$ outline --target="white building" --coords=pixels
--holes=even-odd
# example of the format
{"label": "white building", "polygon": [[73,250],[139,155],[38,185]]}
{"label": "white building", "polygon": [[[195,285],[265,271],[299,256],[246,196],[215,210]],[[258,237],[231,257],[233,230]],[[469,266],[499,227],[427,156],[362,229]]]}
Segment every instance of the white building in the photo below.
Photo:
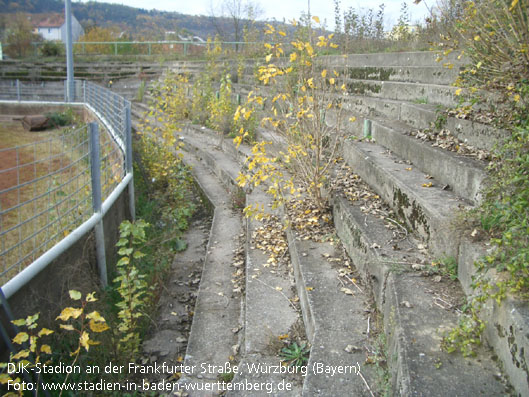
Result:
{"label": "white building", "polygon": [[[42,36],[45,40],[54,41],[59,41],[66,42],[66,24],[64,15],[58,14],[41,14],[31,18],[35,27],[34,32]],[[84,34],[84,30],[73,14],[72,17],[72,37],[74,43]]]}

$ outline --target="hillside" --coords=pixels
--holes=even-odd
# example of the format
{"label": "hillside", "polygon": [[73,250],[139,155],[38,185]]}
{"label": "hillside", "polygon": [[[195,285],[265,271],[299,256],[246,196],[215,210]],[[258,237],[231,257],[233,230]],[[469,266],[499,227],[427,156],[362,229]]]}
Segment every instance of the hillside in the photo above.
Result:
{"label": "hillside", "polygon": [[[132,39],[164,39],[164,31],[175,31],[198,36],[205,38],[220,33],[225,41],[234,40],[233,23],[230,19],[207,16],[195,16],[172,12],[140,9],[122,5],[96,2],[91,1],[86,3],[72,2],[73,13],[85,29],[92,26],[98,26],[107,27],[113,25],[117,26]],[[31,13],[63,12],[64,6],[60,0],[0,0],[0,9],[7,13],[25,12]],[[265,23],[257,22],[258,27]]]}

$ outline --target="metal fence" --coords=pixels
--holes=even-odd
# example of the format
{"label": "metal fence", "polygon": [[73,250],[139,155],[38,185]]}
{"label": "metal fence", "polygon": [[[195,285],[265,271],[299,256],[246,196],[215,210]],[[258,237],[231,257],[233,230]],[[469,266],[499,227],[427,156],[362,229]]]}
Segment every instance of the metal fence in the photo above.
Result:
{"label": "metal fence", "polygon": [[[104,232],[102,228],[102,217],[128,185],[130,197],[131,214],[134,214],[134,198],[132,180],[132,152],[130,128],[130,102],[104,88],[88,82],[75,81],[75,105],[83,105],[90,110],[96,121],[57,132],[47,138],[15,147],[0,149],[0,264],[0,279],[3,294],[8,298],[88,231],[95,228],[97,257],[102,283],[106,285],[106,262],[104,256]],[[65,84],[22,84],[18,82],[2,82],[1,100],[10,95],[17,101],[27,100],[51,103],[64,103]],[[100,126],[104,133],[99,134]]]}
{"label": "metal fence", "polygon": [[[204,53],[215,44],[202,41],[180,41],[169,40],[165,41],[116,41],[94,42],[77,42],[73,44],[73,50],[75,55],[111,55],[118,56],[122,55],[126,56],[133,55],[166,55],[175,54],[186,57],[200,55]],[[261,53],[263,48],[263,44],[259,42],[230,42],[225,41],[216,43],[226,52],[240,52]],[[28,52],[32,52],[34,56],[38,56],[42,47],[46,42],[34,42]],[[4,52],[9,53],[9,44],[3,44],[4,48]]]}

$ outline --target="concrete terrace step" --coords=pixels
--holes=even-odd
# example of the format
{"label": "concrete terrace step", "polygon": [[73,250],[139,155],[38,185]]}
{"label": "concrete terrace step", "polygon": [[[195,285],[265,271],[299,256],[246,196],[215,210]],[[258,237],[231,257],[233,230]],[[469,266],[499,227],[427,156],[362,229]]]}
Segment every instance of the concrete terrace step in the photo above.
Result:
{"label": "concrete terrace step", "polygon": [[[299,312],[293,303],[295,298],[294,281],[291,270],[268,264],[268,255],[255,248],[256,243],[253,238],[258,227],[262,226],[261,222],[247,218],[246,273],[246,298],[244,328],[244,342],[243,357],[241,363],[242,372],[235,376],[234,382],[264,383],[269,384],[271,393],[276,396],[300,396],[302,382],[299,375],[292,374],[270,373],[266,371],[253,372],[249,371],[250,366],[269,365],[276,367],[281,365],[278,353],[272,346],[281,335],[290,335],[300,318]],[[259,204],[267,206],[270,200],[262,191],[254,190],[247,198],[246,205],[252,205]],[[241,391],[229,393],[230,396],[261,396],[266,394],[262,391]],[[289,385],[287,391],[280,385],[285,383]]]}
{"label": "concrete terrace step", "polygon": [[[376,143],[387,149],[407,162],[411,167],[416,168],[434,178],[437,184],[441,184],[461,197],[475,204],[481,201],[481,192],[487,177],[486,170],[487,162],[464,156],[448,150],[433,146],[428,142],[417,139],[408,133],[412,130],[408,125],[401,122],[371,117],[371,134]],[[363,138],[363,116],[358,116],[356,122],[350,124],[348,129],[357,137]]]}
{"label": "concrete terrace step", "polygon": [[343,104],[345,109],[367,116],[380,116],[390,120],[398,120],[403,122],[416,129],[423,129],[430,128],[438,121],[442,127],[451,131],[451,133],[459,139],[477,148],[488,150],[493,149],[496,144],[508,136],[508,132],[503,130],[498,129],[493,126],[441,114],[438,113],[438,106],[429,104],[422,104],[390,99],[356,95],[350,95],[344,98]]}
{"label": "concrete terrace step", "polygon": [[500,370],[485,349],[481,350],[477,359],[466,359],[459,355],[448,354],[440,349],[441,334],[457,323],[458,316],[455,310],[463,295],[457,283],[445,280],[440,282],[411,269],[413,265],[417,266],[424,262],[424,258],[407,239],[400,241],[397,249],[392,235],[379,218],[367,215],[356,205],[351,204],[347,199],[337,196],[334,200],[334,218],[337,231],[343,243],[366,282],[371,283],[379,309],[384,315],[384,324],[388,347],[387,357],[392,376],[392,394],[406,396],[469,396],[480,395],[493,396],[510,394],[510,389],[502,382]]}
{"label": "concrete terrace step", "polygon": [[[246,284],[241,336],[242,334],[241,351],[242,358],[239,364],[239,370],[234,379],[233,383],[256,384],[266,384],[275,395],[294,396],[300,388],[299,377],[280,374],[270,374],[261,369],[256,373],[249,370],[253,366],[277,366],[279,361],[270,348],[271,340],[288,333],[300,317],[290,300],[294,299],[293,280],[287,269],[270,268],[267,255],[255,248],[252,237],[260,222],[247,220],[246,233],[247,237],[246,248]],[[233,189],[240,165],[231,157],[235,154],[245,157],[245,153],[236,152],[233,146],[226,142],[222,146],[230,155],[212,145],[211,142],[218,139],[212,131],[189,124],[182,134],[189,151],[205,161],[228,190]],[[263,193],[256,190],[246,197],[247,204],[266,203],[268,199]],[[266,395],[266,390],[249,390],[245,387],[244,390],[231,391],[229,395]],[[282,380],[290,385],[290,390],[284,393],[279,390]]]}
{"label": "concrete terrace step", "polygon": [[456,79],[460,71],[456,69],[441,68],[439,65],[431,66],[395,66],[391,67],[378,65],[364,65],[355,67],[349,65],[332,68],[339,72],[343,72],[346,77],[353,79],[404,82],[433,84],[440,85],[451,85]]}
{"label": "concrete terrace step", "polygon": [[[459,233],[452,224],[458,210],[470,207],[470,203],[462,199],[450,191],[446,190],[435,180],[426,179],[426,175],[404,161],[392,155],[383,147],[374,143],[349,141],[344,144],[343,155],[346,161],[360,177],[380,195],[407,224],[412,230],[417,232],[430,247],[433,255],[457,257],[459,242]],[[431,183],[431,187],[422,186]]]}
{"label": "concrete terrace step", "polygon": [[409,102],[424,100],[431,104],[436,104],[446,106],[452,106],[457,100],[455,92],[458,88],[449,86],[436,84],[405,82],[370,80],[355,79],[347,79],[345,83],[349,94],[356,95],[362,95]]}
{"label": "concrete terrace step", "polygon": [[362,67],[376,65],[386,67],[398,67],[403,66],[410,67],[436,67],[441,68],[444,63],[452,63],[456,68],[464,64],[464,59],[458,60],[456,55],[450,55],[445,58],[442,63],[437,61],[437,56],[435,53],[426,51],[419,51],[415,52],[385,53],[359,54],[350,54],[346,56],[341,55],[331,56],[328,57],[330,64],[336,66]]}
{"label": "concrete terrace step", "polygon": [[[201,371],[204,365],[223,367],[235,353],[233,347],[239,344],[238,336],[232,330],[239,326],[242,295],[233,292],[232,280],[235,269],[232,265],[235,261],[234,254],[237,248],[237,240],[242,231],[242,221],[241,214],[236,212],[232,208],[232,202],[219,181],[214,174],[210,173],[208,167],[192,155],[186,154],[183,161],[193,167],[193,174],[197,182],[214,207],[213,221],[203,270],[190,333],[184,364],[189,367],[195,366],[196,370],[186,374],[180,379],[179,383],[206,383],[215,384],[218,380],[216,371]],[[198,392],[192,395],[211,395],[205,392]]]}
{"label": "concrete terrace step", "polygon": [[[368,331],[369,318],[366,306],[370,299],[369,290],[363,286],[347,296],[340,288],[338,266],[332,264],[325,259],[340,257],[341,253],[335,243],[326,242],[324,243],[301,239],[296,231],[289,228],[287,232],[290,252],[295,271],[297,288],[300,299],[307,335],[312,345],[307,374],[303,386],[303,396],[343,396],[347,395],[362,396],[369,396],[369,385],[376,385],[374,370],[364,365],[367,345],[371,343]],[[329,365],[344,370],[343,374],[318,373],[318,368],[328,368]],[[355,288],[352,284],[348,284],[351,290]]]}
{"label": "concrete terrace step", "polygon": [[[287,234],[289,251],[293,262],[297,289],[297,293],[300,298],[306,334],[312,344],[311,355],[302,389],[300,379],[291,375],[242,372],[235,377],[234,382],[269,383],[276,385],[286,381],[291,390],[273,389],[273,394],[289,396],[300,395],[369,395],[366,384],[374,384],[373,375],[370,367],[361,369],[365,354],[362,348],[351,352],[345,351],[348,345],[362,346],[369,341],[365,333],[365,304],[369,299],[367,292],[349,296],[340,291],[337,269],[321,258],[335,255],[338,248],[329,243],[316,243],[301,241],[291,229]],[[298,319],[298,314],[289,303],[295,296],[292,274],[279,273],[279,269],[267,264],[267,257],[261,252],[252,248],[255,243],[249,237],[247,253],[247,281],[245,310],[244,353],[240,366],[244,370],[253,365],[279,365],[278,357],[271,354],[269,345],[272,338],[289,333]],[[247,204],[266,203],[270,200],[255,188],[247,197]],[[248,219],[247,236],[251,236],[260,223]],[[229,395],[265,395],[259,391],[229,392]],[[322,373],[324,369],[328,369],[332,366],[348,373],[336,374]],[[193,127],[198,134],[209,135],[206,129]],[[231,152],[234,148],[227,142],[223,146],[225,150]],[[335,306],[336,301],[348,301],[348,305]],[[245,157],[249,154],[246,148],[239,156]],[[192,139],[186,135],[185,140]]]}

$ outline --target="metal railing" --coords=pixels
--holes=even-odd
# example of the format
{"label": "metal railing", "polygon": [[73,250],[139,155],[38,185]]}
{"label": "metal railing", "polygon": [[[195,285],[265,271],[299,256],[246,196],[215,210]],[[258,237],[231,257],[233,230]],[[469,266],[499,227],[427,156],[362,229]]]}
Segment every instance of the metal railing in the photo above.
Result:
{"label": "metal railing", "polygon": [[[15,147],[0,149],[0,249],[0,280],[3,294],[8,298],[91,229],[95,229],[97,257],[102,284],[106,284],[106,261],[104,255],[104,232],[102,228],[102,217],[128,185],[130,197],[130,212],[134,216],[134,199],[132,179],[132,157],[130,113],[130,102],[105,88],[83,81],[75,81],[75,105],[85,105],[98,121],[54,133],[51,137]],[[64,103],[65,83],[25,84],[18,82],[1,82],[0,87],[0,100],[10,96],[12,100],[21,101],[27,100],[50,103]],[[99,134],[100,125],[106,133]]]}
{"label": "metal railing", "polygon": [[[192,55],[197,55],[205,53],[209,45],[211,47],[216,44],[203,41],[183,41],[168,40],[164,41],[115,41],[93,42],[77,42],[73,43],[73,51],[75,55],[112,55],[116,56],[125,55],[145,55],[149,56],[154,55],[160,55],[177,54],[186,57]],[[245,51],[258,52],[262,52],[263,44],[259,42],[249,42],[223,41],[217,43],[224,51],[233,52]],[[40,49],[46,42],[33,42],[31,52],[37,57]],[[4,53],[9,48],[9,44],[3,44],[4,48]]]}

